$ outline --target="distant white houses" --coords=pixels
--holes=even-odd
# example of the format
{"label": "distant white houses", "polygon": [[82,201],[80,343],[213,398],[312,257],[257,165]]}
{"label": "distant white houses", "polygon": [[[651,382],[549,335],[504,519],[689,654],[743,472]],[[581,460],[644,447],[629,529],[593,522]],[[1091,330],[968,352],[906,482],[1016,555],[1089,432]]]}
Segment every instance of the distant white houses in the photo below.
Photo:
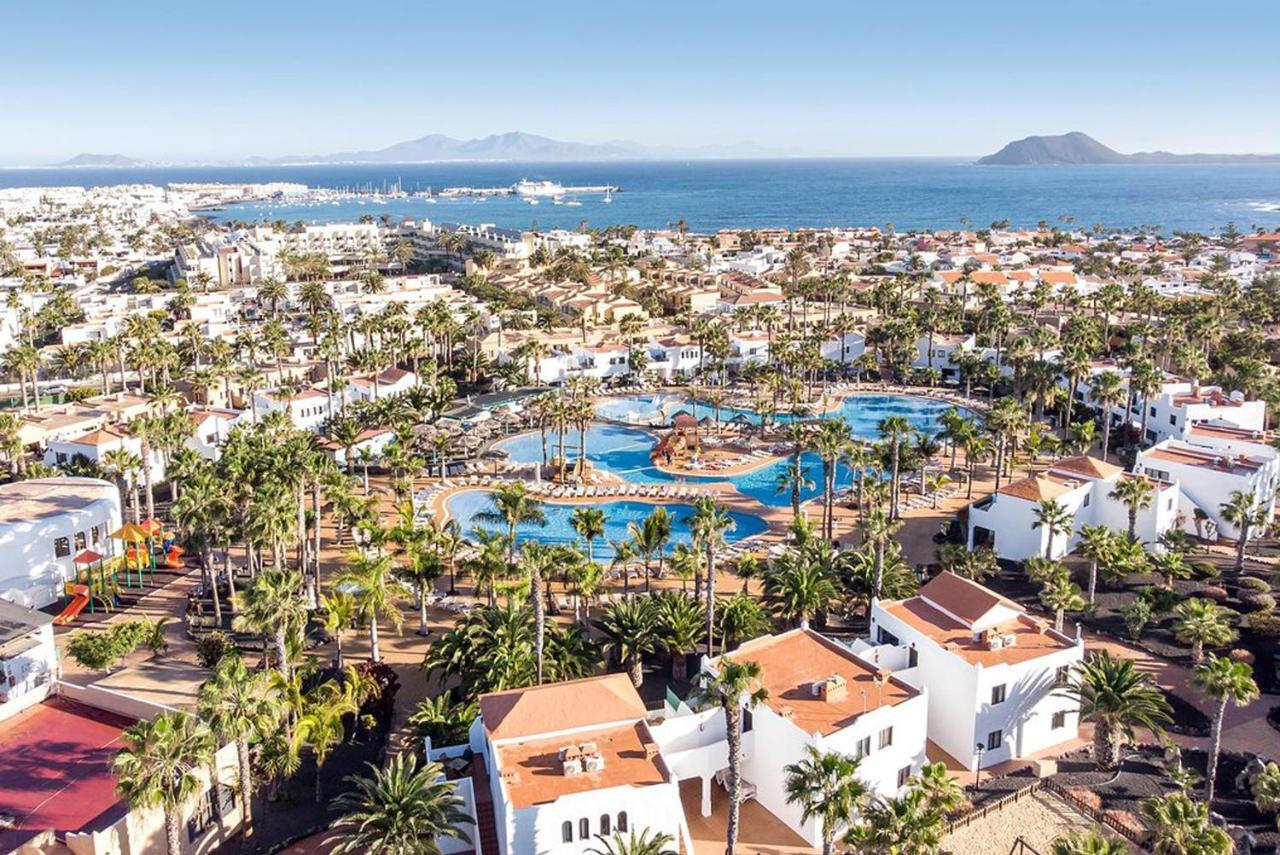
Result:
{"label": "distant white houses", "polygon": [[327,420],[331,417],[329,395],[325,390],[309,386],[286,397],[277,390],[272,391],[262,390],[254,392],[254,405],[259,420],[274,412],[283,412],[296,429],[316,431]]}
{"label": "distant white houses", "polygon": [[111,536],[121,525],[120,497],[116,485],[98,479],[71,477],[33,479],[0,485],[0,553],[7,557],[0,571],[0,599],[39,609],[64,597],[64,585],[74,577],[74,558],[87,548],[104,555],[112,554],[114,546]]}
{"label": "distant white houses", "polygon": [[349,402],[371,401],[410,391],[417,383],[417,377],[413,372],[391,366],[375,376],[359,376],[351,378],[347,391]]}
{"label": "distant white houses", "polygon": [[945,571],[922,587],[916,596],[901,601],[872,601],[869,640],[852,646],[860,657],[910,686],[928,687],[928,739],[970,769],[983,768],[1008,760],[1026,758],[1078,738],[1079,705],[1061,693],[1072,667],[1083,659],[1084,641],[1055,631],[1047,621],[1029,615],[1022,607],[972,581]]}
{"label": "distant white houses", "polygon": [[[988,546],[1002,559],[1016,561],[1042,556],[1058,559],[1070,552],[1078,543],[1080,529],[1085,525],[1105,525],[1114,531],[1127,532],[1129,510],[1122,500],[1109,496],[1121,479],[1140,477],[1094,457],[1076,456],[1056,460],[1044,471],[1003,485],[991,496],[971,505],[968,510],[968,548]],[[1180,524],[1180,514],[1189,517],[1191,509],[1184,500],[1177,481],[1166,473],[1151,476],[1153,492],[1151,507],[1137,510],[1134,533],[1142,542],[1153,543],[1166,531]],[[1047,527],[1037,525],[1037,510],[1041,502],[1056,502],[1073,516],[1070,534],[1051,533]]]}

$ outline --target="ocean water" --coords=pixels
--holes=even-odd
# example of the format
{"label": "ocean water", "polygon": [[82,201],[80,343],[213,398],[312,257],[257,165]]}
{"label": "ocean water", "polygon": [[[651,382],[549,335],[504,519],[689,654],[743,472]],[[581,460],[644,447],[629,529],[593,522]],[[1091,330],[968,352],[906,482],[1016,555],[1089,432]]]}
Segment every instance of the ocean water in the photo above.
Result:
{"label": "ocean water", "polygon": [[[632,501],[614,501],[597,505],[605,514],[605,536],[593,543],[593,558],[606,561],[614,556],[609,541],[628,539],[628,523],[642,521],[656,508],[656,504]],[[573,505],[547,503],[542,506],[546,525],[522,524],[516,528],[518,538],[557,544],[581,543],[581,538],[572,526]],[[446,512],[450,518],[456,520],[468,536],[476,526],[475,515],[491,507],[490,494],[485,491],[475,490],[458,493],[446,502]],[[671,550],[677,543],[691,543],[690,522],[695,509],[687,503],[667,503],[662,505],[672,514],[672,537],[666,549]],[[762,533],[768,526],[762,519],[734,511],[729,512],[735,524],[734,529],[726,534],[726,540],[730,543]],[[490,524],[479,524],[488,529],[501,528]]]}
{"label": "ocean water", "polygon": [[526,228],[576,227],[583,219],[596,228],[618,223],[658,229],[683,219],[692,231],[710,231],[721,228],[863,226],[892,224],[899,229],[938,229],[985,226],[1004,218],[1021,227],[1040,222],[1118,227],[1148,226],[1209,231],[1233,220],[1242,229],[1280,226],[1280,164],[1230,165],[1019,167],[978,166],[962,159],[794,159],[666,162],[628,161],[578,163],[473,163],[97,169],[0,169],[0,186],[80,185],[214,181],[227,183],[286,181],[327,188],[382,187],[397,183],[409,191],[459,186],[508,186],[523,178],[553,180],[566,185],[614,184],[623,188],[608,205],[597,195],[580,196],[581,206],[554,205],[549,198],[534,207],[516,198],[439,200],[435,205],[419,198],[391,199],[380,205],[369,199],[310,205],[241,204],[208,214],[218,220],[354,221],[363,214]]}

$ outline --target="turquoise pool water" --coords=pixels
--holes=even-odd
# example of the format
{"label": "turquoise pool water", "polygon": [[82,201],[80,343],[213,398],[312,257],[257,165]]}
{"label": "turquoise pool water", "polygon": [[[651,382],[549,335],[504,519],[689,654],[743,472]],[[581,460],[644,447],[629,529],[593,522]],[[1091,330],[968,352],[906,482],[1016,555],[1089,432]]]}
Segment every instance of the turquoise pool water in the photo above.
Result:
{"label": "turquoise pool water", "polygon": [[[954,405],[941,400],[898,394],[860,394],[846,397],[840,408],[827,417],[839,417],[848,423],[854,436],[863,439],[874,440],[879,438],[878,424],[888,416],[904,416],[916,429],[937,433],[941,415]],[[653,393],[614,398],[601,402],[596,409],[600,417],[624,421],[634,420],[645,423],[657,416],[668,414],[680,409],[692,410],[692,398],[682,393]],[[739,415],[745,416],[752,424],[760,424],[763,418],[755,411],[721,406],[720,420],[727,421]],[[697,410],[698,417],[713,416],[713,408],[700,398]],[[785,423],[793,419],[792,415],[783,413],[774,419]],[[804,420],[815,420],[820,417],[814,415]]]}
{"label": "turquoise pool water", "polygon": [[[593,555],[599,561],[614,557],[609,541],[629,538],[628,525],[633,521],[640,522],[656,508],[656,504],[624,500],[599,504],[606,515],[605,536],[593,543]],[[569,544],[582,541],[572,527],[570,519],[576,506],[547,503],[542,506],[547,523],[541,527],[531,524],[518,526],[518,536],[548,543]],[[458,493],[446,501],[446,510],[450,518],[457,520],[465,534],[469,534],[476,525],[474,516],[490,507],[489,491],[472,490]],[[667,548],[671,549],[678,543],[689,543],[691,539],[689,521],[694,511],[691,505],[683,503],[662,504],[673,516],[672,537]],[[737,527],[725,535],[728,542],[734,542],[764,532],[768,526],[760,518],[730,511]],[[490,524],[481,524],[484,528],[496,529],[501,527]]]}
{"label": "turquoise pool water", "polygon": [[[778,461],[744,474],[736,475],[677,476],[663,471],[651,464],[650,455],[657,437],[647,429],[594,422],[587,430],[587,458],[598,467],[620,476],[633,483],[648,484],[732,482],[738,490],[768,506],[784,506],[790,503],[790,491],[778,491],[778,481],[788,462]],[[541,434],[536,431],[514,436],[500,442],[495,446],[505,451],[517,462],[533,462],[542,460]],[[815,453],[809,452],[802,456],[802,462],[808,470],[808,479],[816,485],[802,491],[802,502],[820,495],[821,461]],[[578,455],[581,431],[572,430],[567,433],[565,455],[572,462]],[[549,459],[558,453],[558,432],[551,430],[547,433]],[[852,475],[847,468],[841,467],[837,480],[842,486],[851,483]]]}

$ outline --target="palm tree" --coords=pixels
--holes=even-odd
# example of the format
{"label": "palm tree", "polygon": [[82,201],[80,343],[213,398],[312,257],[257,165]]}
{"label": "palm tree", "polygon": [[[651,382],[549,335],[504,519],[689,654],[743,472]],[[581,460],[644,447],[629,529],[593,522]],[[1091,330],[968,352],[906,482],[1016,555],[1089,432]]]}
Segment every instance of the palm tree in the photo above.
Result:
{"label": "palm tree", "polygon": [[715,581],[716,576],[715,563],[716,554],[726,546],[725,534],[736,529],[736,522],[726,509],[718,505],[713,497],[706,497],[698,500],[690,525],[692,538],[705,551],[706,581],[706,637],[709,656],[714,647]]}
{"label": "palm tree", "polygon": [[1260,506],[1253,494],[1238,490],[1231,493],[1229,501],[1220,505],[1220,509],[1223,519],[1239,528],[1239,534],[1236,540],[1236,551],[1235,570],[1237,574],[1242,571],[1245,550],[1252,528],[1265,526],[1268,521],[1266,510]]}
{"label": "palm tree", "polygon": [[206,781],[201,772],[213,766],[215,751],[214,739],[208,727],[194,716],[178,712],[165,712],[148,721],[139,721],[125,730],[122,735],[127,744],[112,760],[112,770],[117,777],[116,792],[131,808],[158,808],[163,812],[168,855],[179,855],[183,852],[181,837],[182,809],[206,789]]}
{"label": "palm tree", "polygon": [[834,855],[836,834],[860,812],[869,794],[868,786],[857,776],[859,761],[834,751],[825,752],[808,745],[806,758],[785,767],[786,779],[785,783],[787,802],[802,807],[801,823],[818,820],[822,833],[824,855]]}
{"label": "palm tree", "polygon": [[587,561],[594,563],[593,550],[593,542],[604,535],[605,531],[606,516],[604,511],[598,507],[582,506],[575,509],[571,517],[571,522],[575,532],[584,539],[586,546]]}
{"label": "palm tree", "polygon": [[551,545],[533,541],[525,546],[518,566],[522,576],[527,576],[531,583],[530,596],[534,612],[535,628],[535,648],[536,678],[538,685],[543,682],[545,640],[546,632],[546,620],[544,592],[547,577],[553,568],[559,556],[557,549]]}
{"label": "palm tree", "polygon": [[240,795],[244,819],[244,838],[247,842],[253,835],[252,812],[253,786],[249,744],[272,732],[278,717],[277,710],[270,697],[266,672],[249,671],[240,656],[228,656],[220,662],[214,677],[200,688],[199,715],[207,724],[215,737],[224,741],[233,741],[236,747]]}
{"label": "palm tree", "polygon": [[762,672],[760,664],[753,661],[738,662],[722,658],[719,664],[719,673],[701,672],[693,696],[695,703],[704,706],[719,706],[723,710],[726,722],[729,768],[729,814],[726,833],[726,855],[735,855],[737,844],[741,797],[741,764],[742,716],[743,709],[751,709],[768,699],[768,693],[760,684]]}
{"label": "palm tree", "polygon": [[529,493],[523,481],[516,481],[500,485],[490,495],[491,507],[475,514],[475,521],[488,524],[505,524],[508,530],[507,537],[508,563],[514,567],[518,527],[523,524],[545,525],[545,515],[542,510],[542,503]]}
{"label": "palm tree", "polygon": [[1139,805],[1139,811],[1150,832],[1149,846],[1156,855],[1227,855],[1234,851],[1234,844],[1224,829],[1212,824],[1209,804],[1194,800],[1184,792],[1176,791],[1163,795],[1144,799]]}
{"label": "palm tree", "polygon": [[1193,671],[1193,681],[1209,697],[1218,702],[1213,718],[1209,758],[1206,774],[1205,804],[1211,806],[1213,801],[1224,718],[1228,703],[1243,707],[1259,697],[1259,688],[1252,675],[1252,667],[1248,663],[1210,655],[1208,660],[1196,665]]}
{"label": "palm tree", "polygon": [[670,834],[663,832],[655,832],[647,828],[638,834],[633,828],[625,838],[621,832],[615,832],[609,839],[602,835],[596,835],[601,846],[587,850],[588,855],[677,855],[676,850],[671,847],[673,839]]}
{"label": "palm tree", "polygon": [[681,593],[666,593],[654,597],[655,618],[663,645],[671,656],[672,681],[681,682],[688,680],[687,656],[696,650],[698,641],[702,636],[702,615],[696,600]]}
{"label": "palm tree", "polygon": [[282,675],[288,677],[291,671],[287,651],[287,639],[290,633],[298,631],[305,626],[308,615],[306,599],[301,594],[303,581],[301,575],[295,571],[272,569],[259,574],[247,588],[234,594],[232,598],[236,614],[232,622],[233,629],[257,634],[263,637],[263,654],[265,660],[268,638],[272,639],[277,660],[276,665]]}
{"label": "palm tree", "polygon": [[1124,843],[1107,837],[1097,830],[1090,830],[1085,832],[1075,832],[1056,839],[1052,842],[1047,855],[1130,855],[1130,850]]}
{"label": "palm tree", "polygon": [[[310,745],[316,761],[315,799],[318,804],[323,801],[323,767],[334,747],[343,741],[346,735],[345,718],[358,712],[358,705],[350,695],[340,690],[334,680],[317,687],[304,701],[303,714],[298,718],[292,734],[292,749],[296,754],[302,744]],[[354,668],[348,670],[349,678],[354,679]]]}
{"label": "palm tree", "polygon": [[1063,689],[1063,694],[1079,702],[1081,719],[1095,724],[1093,752],[1095,763],[1103,769],[1113,769],[1118,761],[1122,738],[1133,739],[1135,726],[1142,726],[1160,734],[1164,725],[1172,722],[1172,712],[1168,702],[1149,676],[1136,670],[1132,660],[1115,657],[1103,650],[1078,664],[1075,669],[1074,680]]}
{"label": "palm tree", "polygon": [[927,855],[938,851],[945,819],[941,812],[930,808],[922,791],[910,789],[905,793],[895,798],[880,799],[870,804],[863,813],[859,823],[851,827],[844,841],[853,846],[853,851],[869,855],[873,853]]}
{"label": "palm tree", "polygon": [[613,656],[627,672],[634,686],[638,688],[643,685],[643,655],[656,651],[663,644],[652,601],[647,598],[635,598],[613,603],[606,609],[600,621],[599,627],[605,638],[603,646],[605,652]]}
{"label": "palm tree", "polygon": [[337,842],[334,853],[420,853],[424,855],[442,855],[440,840],[448,838],[471,842],[460,828],[471,821],[453,784],[445,781],[442,766],[430,762],[419,768],[417,755],[407,751],[394,755],[384,769],[369,763],[369,774],[365,776],[349,776],[345,779],[355,787],[333,799],[332,807],[343,814],[333,823],[330,839]]}
{"label": "palm tree", "polygon": [[764,578],[765,599],[779,616],[786,620],[795,621],[801,629],[808,630],[810,620],[815,614],[824,610],[837,598],[839,592],[834,582],[821,564],[809,559],[804,548],[790,550],[782,555]]}
{"label": "palm tree", "polygon": [[1073,529],[1075,514],[1057,500],[1040,500],[1033,512],[1035,519],[1032,525],[1033,529],[1044,528],[1047,534],[1044,558],[1051,561],[1053,557],[1053,548],[1055,537],[1059,535],[1069,535]]}
{"label": "palm tree", "polygon": [[1175,607],[1174,612],[1177,619],[1174,626],[1175,635],[1181,642],[1192,645],[1192,661],[1197,664],[1203,661],[1204,646],[1223,647],[1235,641],[1239,634],[1231,625],[1228,611],[1210,600],[1202,598],[1192,598],[1181,602]]}
{"label": "palm tree", "polygon": [[1053,575],[1046,579],[1039,596],[1042,604],[1055,614],[1055,631],[1062,632],[1065,611],[1075,612],[1084,609],[1085,602],[1079,588],[1064,571]]}
{"label": "palm tree", "polygon": [[370,660],[376,663],[381,661],[379,642],[379,616],[384,617],[399,631],[403,618],[396,600],[408,597],[408,590],[392,575],[393,569],[391,555],[369,556],[362,553],[353,553],[349,558],[348,567],[336,577],[335,584],[353,589],[358,618],[368,624],[371,649]]}
{"label": "palm tree", "polygon": [[1155,487],[1153,482],[1144,476],[1126,475],[1121,477],[1109,493],[1107,498],[1124,502],[1128,513],[1128,536],[1131,541],[1136,541],[1136,523],[1138,511],[1150,508],[1155,498]]}
{"label": "palm tree", "polygon": [[[1100,412],[1103,428],[1103,437],[1101,449],[1103,461],[1107,458],[1112,421],[1112,408],[1127,398],[1124,378],[1116,371],[1106,370],[1093,377],[1089,395]],[[1126,424],[1129,417],[1126,412]]]}
{"label": "palm tree", "polygon": [[632,522],[627,526],[636,548],[645,558],[645,579],[646,593],[652,589],[649,572],[649,564],[654,555],[658,555],[659,573],[661,575],[664,548],[672,533],[672,520],[670,512],[664,507],[660,506],[654,509],[641,523]]}
{"label": "palm tree", "polygon": [[1106,525],[1086,525],[1081,527],[1080,533],[1081,537],[1079,547],[1082,555],[1090,561],[1087,594],[1087,605],[1093,605],[1095,598],[1098,566],[1111,552],[1114,541],[1113,534]]}
{"label": "palm tree", "polygon": [[834,530],[834,496],[838,461],[844,454],[852,438],[848,423],[840,419],[830,419],[823,421],[813,440],[814,448],[822,461],[823,473],[823,531],[826,538],[831,540]]}
{"label": "palm tree", "polygon": [[350,593],[338,591],[330,595],[322,595],[320,603],[323,614],[322,621],[327,634],[334,639],[336,647],[335,665],[340,671],[344,668],[343,645],[343,636],[353,625],[358,613],[358,607],[354,597]]}
{"label": "palm tree", "polygon": [[909,421],[903,416],[888,416],[879,422],[878,428],[881,435],[889,445],[890,471],[890,518],[896,520],[899,515],[899,499],[900,477],[899,471],[902,444],[907,440],[914,429]]}

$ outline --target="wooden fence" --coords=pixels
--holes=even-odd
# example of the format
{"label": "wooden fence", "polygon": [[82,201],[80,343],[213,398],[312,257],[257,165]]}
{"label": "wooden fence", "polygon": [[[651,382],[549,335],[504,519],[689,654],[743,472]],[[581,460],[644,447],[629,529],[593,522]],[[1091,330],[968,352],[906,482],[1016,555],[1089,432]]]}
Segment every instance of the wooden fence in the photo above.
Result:
{"label": "wooden fence", "polygon": [[943,832],[944,837],[957,830],[966,827],[974,821],[985,817],[1000,810],[1005,807],[1037,792],[1044,782],[1036,781],[1027,786],[999,798],[954,820],[945,826]]}
{"label": "wooden fence", "polygon": [[1124,838],[1138,847],[1138,852],[1146,852],[1146,834],[1116,823],[1102,811],[1087,803],[1079,798],[1067,788],[1050,779],[1046,779],[1042,782],[1044,787],[1079,811]]}

